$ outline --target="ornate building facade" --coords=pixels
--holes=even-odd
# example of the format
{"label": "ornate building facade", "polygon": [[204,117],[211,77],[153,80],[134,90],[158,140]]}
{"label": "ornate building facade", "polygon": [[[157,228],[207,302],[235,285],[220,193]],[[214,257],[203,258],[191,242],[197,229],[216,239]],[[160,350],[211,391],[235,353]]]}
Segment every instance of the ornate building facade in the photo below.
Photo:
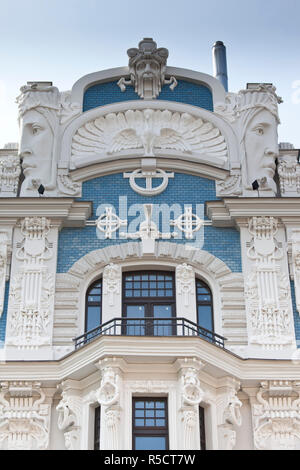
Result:
{"label": "ornate building facade", "polygon": [[289,144],[278,144],[279,106],[281,100],[272,84],[249,84],[238,93],[228,92],[225,50],[221,41],[214,44],[214,76],[190,70],[167,66],[168,51],[146,37],[137,48],[128,49],[129,65],[90,74],[79,79],[68,92],[61,92],[50,82],[27,82],[18,97],[20,136],[19,148],[0,149],[0,449],[157,449],[227,449],[300,449],[300,373],[298,348],[300,341],[300,176],[299,151]]}

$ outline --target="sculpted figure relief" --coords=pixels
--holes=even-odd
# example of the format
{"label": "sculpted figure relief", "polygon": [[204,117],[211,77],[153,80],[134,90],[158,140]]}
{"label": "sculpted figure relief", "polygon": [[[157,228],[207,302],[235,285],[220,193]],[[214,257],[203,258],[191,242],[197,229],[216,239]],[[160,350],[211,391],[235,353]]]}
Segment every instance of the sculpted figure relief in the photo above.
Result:
{"label": "sculpted figure relief", "polygon": [[278,145],[278,137],[277,128],[279,123],[278,104],[282,102],[282,99],[276,95],[276,89],[271,85],[261,84],[250,87],[245,90],[241,90],[238,94],[228,93],[226,100],[226,104],[218,104],[215,109],[215,112],[222,115],[235,129],[239,137],[241,153],[241,163],[243,196],[257,196],[257,186],[252,184],[257,181],[259,193],[263,192],[262,196],[274,196],[277,191],[276,185],[273,178],[275,173],[276,166],[275,161],[279,154]]}
{"label": "sculpted figure relief", "polygon": [[17,99],[19,107],[19,117],[21,132],[20,148],[19,150],[22,161],[22,166],[25,179],[22,185],[21,192],[21,196],[36,196],[38,187],[42,184],[45,188],[45,196],[50,191],[56,188],[56,180],[57,164],[55,155],[56,151],[56,140],[58,132],[60,103],[59,105],[59,92],[56,87],[33,84],[21,88],[21,94]]}
{"label": "sculpted figure relief", "polygon": [[151,38],[144,38],[139,44],[138,48],[132,48],[128,49],[130,80],[127,80],[123,77],[119,80],[118,85],[122,91],[126,91],[126,86],[130,85],[134,86],[136,92],[142,99],[155,99],[161,91],[163,85],[168,84],[172,90],[177,86],[177,82],[174,76],[169,79],[165,79],[165,73],[167,60],[169,53],[166,48],[157,48],[156,42]]}
{"label": "sculpted figure relief", "polygon": [[279,122],[277,104],[280,100],[275,93],[275,89],[261,86],[260,88],[253,90],[245,90],[242,94],[241,105],[241,142],[244,153],[242,161],[242,172],[244,189],[249,190],[253,190],[252,185],[254,181],[258,181],[259,187],[259,191],[271,191],[276,193],[276,185],[273,178],[275,173],[276,167],[275,161],[278,156],[278,136],[277,129]]}

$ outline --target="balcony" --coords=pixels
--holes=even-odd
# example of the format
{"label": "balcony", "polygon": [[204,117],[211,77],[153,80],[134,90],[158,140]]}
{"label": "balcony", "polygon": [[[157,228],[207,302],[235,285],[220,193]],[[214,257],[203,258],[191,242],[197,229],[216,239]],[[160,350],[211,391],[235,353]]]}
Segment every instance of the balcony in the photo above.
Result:
{"label": "balcony", "polygon": [[194,323],[184,318],[146,318],[131,318],[124,317],[120,318],[115,318],[93,329],[74,339],[75,347],[76,350],[100,336],[126,336],[171,337],[193,337],[197,336],[221,348],[225,349],[225,338]]}

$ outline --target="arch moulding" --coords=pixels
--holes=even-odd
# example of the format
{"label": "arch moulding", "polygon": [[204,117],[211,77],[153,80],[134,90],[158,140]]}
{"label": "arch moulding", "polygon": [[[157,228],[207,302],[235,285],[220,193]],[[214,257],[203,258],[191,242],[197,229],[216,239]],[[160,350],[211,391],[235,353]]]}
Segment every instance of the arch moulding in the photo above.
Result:
{"label": "arch moulding", "polygon": [[[101,276],[105,267],[111,263],[121,266],[123,271],[155,266],[156,269],[170,268],[175,270],[176,266],[185,263],[193,267],[196,275],[205,280],[211,288],[214,300],[215,331],[227,338],[226,347],[236,351],[241,347],[246,345],[246,318],[244,304],[244,279],[242,273],[233,273],[223,261],[206,251],[186,249],[184,245],[176,243],[157,241],[154,255],[142,255],[141,242],[132,242],[115,245],[92,251],[84,256],[74,263],[67,273],[57,273],[56,278],[56,284],[54,330],[53,346],[58,354],[69,352],[73,350],[72,338],[82,334],[84,327],[85,303],[85,296],[88,286],[96,279]],[[68,324],[68,330],[64,327]]]}

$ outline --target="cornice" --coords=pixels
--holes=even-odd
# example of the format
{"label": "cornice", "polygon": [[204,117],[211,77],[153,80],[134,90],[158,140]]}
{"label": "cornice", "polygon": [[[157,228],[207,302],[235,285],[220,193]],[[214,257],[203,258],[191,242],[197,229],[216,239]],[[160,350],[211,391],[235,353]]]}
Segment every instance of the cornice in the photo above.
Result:
{"label": "cornice", "polygon": [[[74,84],[72,88],[72,101],[82,104],[83,99],[83,95],[86,89],[98,83],[102,83],[117,80],[123,76],[129,76],[129,70],[128,66],[123,66],[104,70],[88,74],[82,77],[77,81]],[[165,75],[168,76],[172,75],[179,79],[185,80],[205,85],[211,89],[213,96],[213,101],[214,105],[219,102],[223,102],[225,99],[225,89],[219,80],[212,76],[201,72],[194,71],[189,69],[167,66],[166,69]]]}
{"label": "cornice", "polygon": [[92,209],[92,202],[86,201],[76,201],[72,198],[0,198],[0,220],[1,225],[15,223],[20,218],[32,216],[42,216],[57,220],[62,226],[84,226],[86,220],[90,217]]}
{"label": "cornice", "polygon": [[193,357],[205,363],[203,371],[213,377],[218,378],[229,375],[238,379],[245,385],[256,384],[263,380],[300,380],[300,370],[298,361],[286,360],[244,359],[230,352],[217,347],[199,338],[181,337],[166,337],[162,340],[158,337],[113,337],[103,336],[80,349],[57,361],[9,361],[0,363],[0,376],[5,380],[39,380],[49,385],[68,379],[83,380],[96,371],[98,361],[106,357],[123,358],[125,362],[129,358],[128,372],[132,371],[133,363],[143,364],[151,362],[153,364],[162,364],[163,360],[170,364],[180,358]]}
{"label": "cornice", "polygon": [[[229,171],[227,170],[211,166],[204,163],[195,162],[171,158],[167,156],[156,158],[156,166],[161,169],[170,171],[174,171],[178,173],[184,173],[215,180],[222,181],[229,175]],[[138,157],[133,157],[131,154],[131,158],[120,159],[113,161],[109,161],[88,166],[75,170],[70,173],[73,181],[78,182],[84,182],[88,180],[114,173],[121,173],[128,171],[134,170],[142,163],[137,164],[137,158],[140,158],[140,154]]]}
{"label": "cornice", "polygon": [[300,198],[225,198],[221,201],[207,201],[206,204],[207,215],[212,221],[214,226],[233,226],[236,224],[240,226],[250,217],[257,216],[271,216],[281,218],[283,223],[300,223]]}

